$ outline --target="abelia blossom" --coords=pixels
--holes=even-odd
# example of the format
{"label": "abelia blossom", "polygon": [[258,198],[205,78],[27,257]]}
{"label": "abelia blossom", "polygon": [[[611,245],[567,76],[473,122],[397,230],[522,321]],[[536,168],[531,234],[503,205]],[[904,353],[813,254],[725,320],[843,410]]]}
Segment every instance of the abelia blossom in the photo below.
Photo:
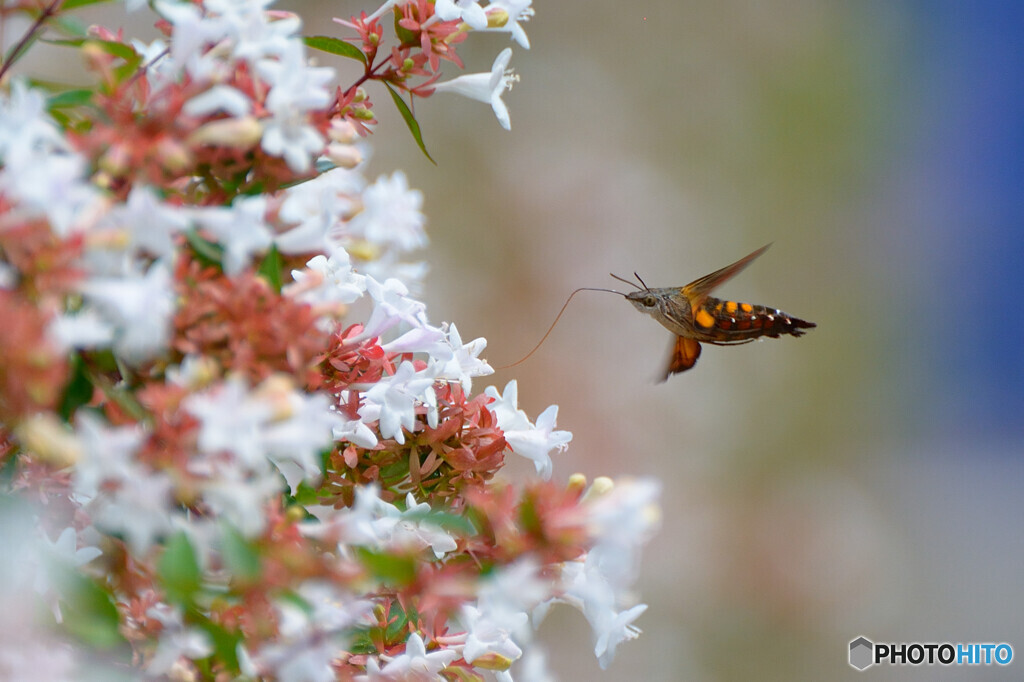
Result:
{"label": "abelia blossom", "polygon": [[494,400],[488,407],[495,415],[513,452],[533,461],[538,473],[545,479],[550,478],[553,468],[553,464],[550,457],[551,452],[565,450],[572,438],[572,433],[565,431],[556,431],[557,405],[550,406],[538,417],[536,425],[530,422],[525,412],[519,409],[517,405],[518,386],[516,380],[511,380],[500,395],[493,386],[487,388],[485,393]]}
{"label": "abelia blossom", "polygon": [[174,664],[183,656],[191,659],[206,658],[212,651],[212,643],[208,635],[200,629],[185,626],[180,610],[162,604],[151,609],[149,615],[160,622],[163,627],[156,652],[146,668],[149,675],[163,675],[169,672]]}
{"label": "abelia blossom", "polygon": [[423,638],[417,633],[413,633],[408,638],[404,652],[388,661],[381,670],[384,679],[400,680],[401,679],[434,678],[460,655],[451,649],[438,649],[428,653]]}
{"label": "abelia blossom", "polygon": [[235,200],[230,207],[205,207],[192,211],[190,215],[200,229],[207,233],[218,243],[224,245],[223,267],[227,275],[237,275],[250,265],[253,258],[264,252],[273,241],[273,235],[265,219],[267,208],[266,197],[248,197]]}
{"label": "abelia blossom", "polygon": [[532,0],[495,0],[487,5],[488,26],[480,30],[490,31],[509,32],[511,38],[526,50],[530,48],[529,38],[519,23],[527,21],[535,14],[532,5]]}
{"label": "abelia blossom", "polygon": [[309,112],[323,109],[330,101],[330,93],[326,86],[334,76],[334,70],[326,67],[310,67],[306,60],[304,46],[296,41],[290,41],[278,60],[262,60],[257,65],[257,71],[272,86],[266,100],[266,108],[272,117],[265,123],[262,147],[268,154],[283,157],[293,172],[301,174],[311,169],[313,159],[323,151],[326,141],[321,132],[306,119]]}
{"label": "abelia blossom", "polygon": [[437,0],[435,4],[435,15],[444,21],[461,20],[475,30],[480,30],[487,27],[487,17],[484,11],[480,6],[478,0]]}
{"label": "abelia blossom", "polygon": [[365,291],[365,277],[355,272],[348,253],[340,247],[333,247],[329,256],[321,254],[314,257],[306,263],[306,270],[293,270],[292,275],[294,282],[287,293],[293,295],[297,300],[312,304],[351,303],[359,299]]}
{"label": "abelia blossom", "polygon": [[363,423],[378,422],[378,430],[383,438],[393,438],[400,444],[405,443],[405,431],[411,431],[415,424],[415,406],[424,402],[426,393],[433,390],[433,378],[419,373],[411,362],[406,361],[400,365],[394,375],[381,379],[365,393],[363,407],[358,410]]}
{"label": "abelia blossom", "polygon": [[430,86],[433,92],[450,92],[472,99],[490,104],[499,122],[505,130],[510,130],[510,120],[508,110],[501,97],[518,79],[507,67],[512,55],[512,48],[505,48],[497,56],[489,73],[479,73],[459,76],[453,79]]}
{"label": "abelia blossom", "polygon": [[454,323],[448,326],[445,346],[430,354],[428,370],[436,378],[459,383],[466,393],[471,392],[472,378],[494,374],[494,370],[486,361],[478,358],[486,346],[486,339],[480,337],[464,344]]}
{"label": "abelia blossom", "polygon": [[364,239],[372,244],[395,247],[402,251],[410,251],[427,245],[424,230],[425,218],[421,212],[423,197],[421,192],[409,188],[405,174],[397,170],[391,177],[382,176],[362,192],[362,210],[354,216],[347,226],[347,233]]}

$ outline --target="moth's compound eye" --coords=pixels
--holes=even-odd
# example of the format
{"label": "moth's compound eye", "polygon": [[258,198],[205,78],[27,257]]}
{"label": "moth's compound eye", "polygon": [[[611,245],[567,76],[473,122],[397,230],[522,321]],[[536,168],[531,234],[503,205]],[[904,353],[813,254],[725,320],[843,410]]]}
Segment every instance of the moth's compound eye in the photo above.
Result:
{"label": "moth's compound eye", "polygon": [[649,295],[642,298],[642,306],[649,308],[656,306],[657,302],[657,298],[655,296]]}

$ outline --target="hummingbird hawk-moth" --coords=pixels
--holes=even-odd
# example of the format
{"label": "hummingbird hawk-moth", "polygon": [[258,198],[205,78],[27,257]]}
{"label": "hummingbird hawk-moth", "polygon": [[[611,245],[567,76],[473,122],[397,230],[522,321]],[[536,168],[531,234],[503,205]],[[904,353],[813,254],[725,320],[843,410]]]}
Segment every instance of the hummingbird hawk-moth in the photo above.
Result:
{"label": "hummingbird hawk-moth", "polygon": [[770,244],[755,251],[734,263],[683,286],[651,289],[634,273],[641,286],[616,276],[612,276],[638,289],[622,295],[638,310],[649,315],[676,336],[662,381],[674,374],[683,372],[693,367],[701,354],[701,342],[716,345],[733,345],[747,343],[764,336],[775,338],[787,334],[798,337],[817,325],[771,307],[715,298],[709,295],[711,291],[735,276],[769,248]]}
{"label": "hummingbird hawk-moth", "polygon": [[651,316],[675,335],[668,365],[660,381],[665,381],[672,375],[686,371],[694,366],[701,353],[701,342],[716,345],[734,345],[747,343],[764,336],[775,338],[785,334],[799,337],[817,324],[794,317],[776,308],[710,297],[710,292],[739,273],[769,248],[770,244],[755,251],[734,263],[683,286],[651,289],[634,273],[639,285],[613,274],[613,278],[635,287],[637,291],[626,293],[604,288],[581,287],[571,293],[546,333],[528,354],[515,363],[496,368],[504,369],[518,365],[530,357],[545,341],[558,322],[572,298],[582,290],[602,291],[621,295],[640,311]]}

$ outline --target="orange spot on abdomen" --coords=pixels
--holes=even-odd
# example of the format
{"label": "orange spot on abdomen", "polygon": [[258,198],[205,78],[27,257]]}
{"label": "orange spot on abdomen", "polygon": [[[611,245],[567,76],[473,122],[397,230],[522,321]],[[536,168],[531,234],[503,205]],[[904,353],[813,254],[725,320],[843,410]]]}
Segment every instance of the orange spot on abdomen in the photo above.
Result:
{"label": "orange spot on abdomen", "polygon": [[695,322],[700,326],[704,328],[711,328],[715,323],[714,317],[705,309],[701,308],[695,315]]}

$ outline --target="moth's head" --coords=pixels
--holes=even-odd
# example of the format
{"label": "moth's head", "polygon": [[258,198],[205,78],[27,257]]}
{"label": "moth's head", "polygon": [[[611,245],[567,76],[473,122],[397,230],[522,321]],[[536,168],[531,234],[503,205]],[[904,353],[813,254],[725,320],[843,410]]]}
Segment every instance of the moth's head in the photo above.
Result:
{"label": "moth's head", "polygon": [[616,279],[632,286],[638,290],[628,293],[622,295],[639,311],[656,317],[663,313],[665,301],[663,296],[659,296],[657,290],[651,290],[644,282],[637,273],[633,274],[639,284],[613,274],[611,276]]}
{"label": "moth's head", "polygon": [[663,299],[655,294],[647,288],[625,294],[626,299],[638,310],[641,312],[653,315],[657,315],[661,310]]}

